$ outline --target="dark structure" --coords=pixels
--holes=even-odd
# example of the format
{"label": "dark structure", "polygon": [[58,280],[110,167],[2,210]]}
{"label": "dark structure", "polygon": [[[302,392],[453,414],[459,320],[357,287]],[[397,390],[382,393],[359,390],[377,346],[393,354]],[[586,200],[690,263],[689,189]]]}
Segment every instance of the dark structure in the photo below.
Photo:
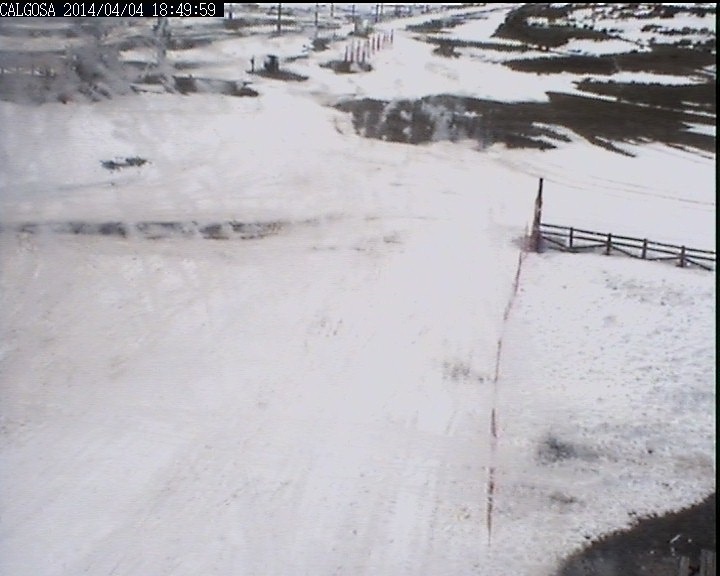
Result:
{"label": "dark structure", "polygon": [[264,70],[270,73],[275,73],[279,72],[279,58],[275,55],[267,55],[264,61]]}

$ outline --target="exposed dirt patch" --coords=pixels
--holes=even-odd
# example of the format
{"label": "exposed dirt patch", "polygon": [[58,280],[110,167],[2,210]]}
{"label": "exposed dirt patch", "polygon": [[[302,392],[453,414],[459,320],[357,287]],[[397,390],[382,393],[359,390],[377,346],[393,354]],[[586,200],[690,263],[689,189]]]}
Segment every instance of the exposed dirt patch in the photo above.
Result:
{"label": "exposed dirt patch", "polygon": [[569,460],[593,460],[598,457],[592,450],[586,447],[562,440],[553,435],[547,435],[540,443],[537,450],[537,457],[540,463],[546,465],[550,465]]}
{"label": "exposed dirt patch", "polygon": [[606,32],[592,29],[578,27],[566,24],[555,24],[549,23],[545,26],[532,24],[528,19],[533,18],[547,18],[550,22],[568,17],[572,10],[571,5],[562,6],[542,4],[523,4],[518,8],[509,12],[504,22],[499,26],[494,35],[497,37],[517,40],[532,45],[546,48],[564,46],[569,40],[578,39],[605,40],[611,38]]}
{"label": "exposed dirt patch", "polygon": [[317,37],[312,40],[311,44],[313,51],[318,52],[326,51],[329,47],[331,40],[330,38],[321,37]]}
{"label": "exposed dirt patch", "polygon": [[122,168],[131,167],[138,167],[142,166],[148,162],[146,159],[139,157],[127,157],[123,159],[105,160],[100,162],[104,169],[105,168],[109,170],[114,171]]}
{"label": "exposed dirt patch", "polygon": [[640,103],[652,106],[682,110],[687,109],[689,104],[705,111],[715,113],[717,90],[715,83],[674,85],[614,82],[604,82],[586,79],[576,84],[580,90],[604,96],[612,96],[621,101]]}
{"label": "exposed dirt patch", "polygon": [[173,238],[199,238],[217,240],[239,239],[243,240],[256,239],[278,234],[287,224],[279,221],[265,222],[245,222],[231,221],[204,223],[193,221],[147,221],[131,223],[116,221],[102,222],[80,221],[71,221],[67,222],[41,223],[23,223],[14,227],[5,225],[2,229],[31,235],[47,233],[114,237],[125,238],[130,237],[154,240]]}
{"label": "exposed dirt patch", "polygon": [[[558,48],[575,39],[605,40],[622,37],[622,30],[617,28],[596,28],[595,18],[606,23],[610,20],[636,20],[646,18],[662,18],[670,21],[677,15],[689,15],[699,17],[715,14],[715,7],[697,6],[690,4],[678,5],[621,3],[617,4],[564,4],[531,3],[521,5],[508,13],[505,20],[495,32],[495,36],[515,40],[544,49]],[[686,38],[674,43],[684,47],[693,47],[705,50],[715,50],[715,35],[709,28],[691,29],[688,25],[680,30],[652,25],[644,28],[643,32],[655,32],[661,36],[678,36],[705,32],[705,40]],[[585,14],[576,22],[574,11],[591,9],[596,14],[589,20]],[[657,42],[654,37],[651,42]]]}
{"label": "exposed dirt patch", "polygon": [[509,44],[494,42],[476,41],[460,40],[451,38],[429,37],[419,37],[419,39],[443,49],[446,51],[450,48],[475,48],[485,50],[492,50],[500,52],[516,52],[521,53],[533,50],[531,47],[523,44]]}
{"label": "exposed dirt patch", "polygon": [[456,50],[456,46],[454,43],[445,41],[441,39],[436,42],[436,47],[433,51],[434,54],[445,57],[451,57],[455,58],[461,56]]}
{"label": "exposed dirt patch", "polygon": [[632,528],[607,535],[595,541],[582,551],[568,558],[559,569],[557,576],[677,576],[679,556],[688,556],[691,561],[691,570],[698,568],[701,549],[715,551],[716,547],[716,498],[714,492],[700,503],[685,510],[638,520]]}
{"label": "exposed dirt patch", "polygon": [[137,83],[141,85],[153,85],[162,86],[164,90],[173,93],[178,93],[184,95],[199,93],[219,94],[238,97],[256,97],[260,94],[248,85],[247,81],[235,81],[206,78],[198,78],[191,75],[187,76],[171,76],[155,73],[149,73],[139,77]]}
{"label": "exposed dirt patch", "polygon": [[406,29],[413,32],[435,33],[450,29],[463,24],[473,19],[483,19],[487,17],[477,14],[455,14],[444,18],[437,18],[422,22],[417,24],[407,25]]}
{"label": "exposed dirt patch", "polygon": [[168,40],[166,48],[173,51],[183,50],[189,50],[204,46],[210,45],[215,40],[210,37],[172,37]]}
{"label": "exposed dirt patch", "polygon": [[328,68],[339,74],[347,74],[363,72],[368,72],[373,69],[370,63],[364,62],[352,62],[345,60],[335,60],[319,65],[324,68]]}
{"label": "exposed dirt patch", "polygon": [[235,31],[247,28],[261,26],[275,26],[277,19],[275,16],[264,16],[260,15],[255,17],[250,16],[236,17],[228,19],[227,18],[223,20],[223,25],[226,30],[231,30]]}
{"label": "exposed dirt patch", "polygon": [[297,73],[286,70],[269,70],[261,69],[250,73],[265,78],[269,78],[277,80],[295,82],[306,81],[308,77]]}
{"label": "exposed dirt patch", "polygon": [[543,74],[552,74],[563,73],[611,75],[620,72],[646,72],[682,76],[700,75],[707,77],[708,75],[703,69],[715,64],[715,55],[712,51],[696,50],[675,46],[656,46],[652,51],[604,55],[575,55],[512,60],[504,63],[513,70]]}
{"label": "exposed dirt patch", "polygon": [[447,95],[440,95],[414,100],[385,101],[366,99],[341,103],[336,107],[353,115],[353,125],[358,133],[370,138],[415,144],[444,140],[457,141],[467,139],[475,140],[484,147],[500,142],[512,147],[553,148],[553,145],[542,139],[543,136],[564,139],[551,130],[533,125],[533,120],[539,118],[541,103],[528,103],[514,107],[507,103]]}
{"label": "exposed dirt patch", "polygon": [[614,151],[623,152],[614,143],[628,143],[659,142],[674,147],[692,149],[715,153],[716,141],[714,136],[688,131],[686,123],[713,124],[715,119],[689,112],[638,106],[630,103],[610,101],[560,93],[548,93],[551,111],[549,121],[569,128],[590,142]]}
{"label": "exposed dirt patch", "polygon": [[185,95],[195,93],[210,93],[241,97],[255,97],[260,94],[248,86],[245,82],[203,78],[196,78],[192,76],[176,76],[172,78],[172,84],[175,91]]}
{"label": "exposed dirt patch", "polygon": [[417,100],[386,101],[367,99],[342,102],[336,107],[352,114],[354,127],[358,133],[370,138],[415,144],[444,140],[456,141],[468,139],[475,140],[483,148],[499,142],[510,147],[550,149],[569,139],[556,127],[565,127],[594,144],[616,152],[628,154],[617,146],[622,143],[661,142],[672,146],[711,152],[715,151],[715,136],[691,132],[687,128],[687,123],[714,124],[714,118],[685,111],[637,106],[629,103],[550,92],[548,102],[527,102],[511,103],[447,95],[430,96]]}

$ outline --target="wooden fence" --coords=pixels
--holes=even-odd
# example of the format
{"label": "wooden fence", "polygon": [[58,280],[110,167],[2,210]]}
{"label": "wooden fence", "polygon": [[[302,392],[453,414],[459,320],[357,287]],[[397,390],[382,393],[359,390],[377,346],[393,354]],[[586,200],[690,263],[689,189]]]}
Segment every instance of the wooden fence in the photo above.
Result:
{"label": "wooden fence", "polygon": [[700,561],[699,566],[692,566],[689,558],[684,556],[679,559],[677,576],[716,576],[716,564],[715,551],[701,550]]}
{"label": "wooden fence", "polygon": [[550,224],[540,222],[539,227],[539,237],[544,247],[573,253],[584,252],[601,252],[607,255],[614,253],[620,253],[630,257],[648,260],[676,262],[679,267],[688,267],[692,266],[711,271],[715,269],[716,255],[714,251],[696,249],[683,246],[651,241],[646,238],[639,238],[598,232],[572,227]]}

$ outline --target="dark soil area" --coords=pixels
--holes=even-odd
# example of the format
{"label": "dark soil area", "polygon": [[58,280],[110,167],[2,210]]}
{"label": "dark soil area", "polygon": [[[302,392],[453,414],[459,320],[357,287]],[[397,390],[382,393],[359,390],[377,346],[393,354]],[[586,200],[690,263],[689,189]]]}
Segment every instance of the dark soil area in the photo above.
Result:
{"label": "dark soil area", "polygon": [[417,32],[434,33],[453,28],[474,19],[482,19],[486,17],[478,14],[456,14],[443,18],[438,18],[419,23],[420,24],[407,25],[406,29],[413,32]]}
{"label": "dark soil area", "polygon": [[122,168],[131,167],[137,167],[142,166],[148,162],[146,159],[139,157],[127,157],[123,159],[105,160],[101,161],[101,165],[105,168],[112,171],[118,170]]}
{"label": "dark soil area", "polygon": [[249,87],[245,81],[233,81],[205,78],[198,78],[191,76],[175,76],[169,77],[163,74],[151,73],[142,76],[137,79],[138,83],[142,84],[163,86],[167,91],[187,95],[197,93],[209,93],[240,97],[256,97],[260,93]]}
{"label": "dark soil area", "polygon": [[620,17],[644,19],[656,18],[671,19],[676,15],[685,13],[696,16],[716,15],[716,8],[713,6],[705,6],[697,4],[692,4],[676,5],[659,3],[653,4],[645,4],[646,10],[638,14],[637,8],[639,4],[619,4],[615,6],[613,11],[616,17]]}
{"label": "dark soil area", "polygon": [[546,4],[524,4],[508,13],[505,21],[497,28],[494,37],[513,39],[532,45],[548,48],[562,46],[572,39],[580,39],[603,40],[611,37],[606,32],[589,28],[580,28],[572,25],[562,24],[549,24],[545,26],[534,25],[528,22],[528,18],[535,17],[544,17],[550,20],[568,17],[572,10],[571,5],[559,6],[550,6]]}
{"label": "dark soil area", "polygon": [[253,17],[248,16],[238,17],[234,17],[231,19],[223,19],[223,27],[228,30],[241,30],[245,28],[257,26],[275,26],[277,19],[275,16],[266,16],[261,15]]}
{"label": "dark soil area", "polygon": [[621,101],[640,103],[652,106],[682,110],[688,109],[688,104],[706,112],[716,113],[716,101],[717,89],[715,83],[674,85],[593,81],[588,79],[577,83],[577,88],[583,91],[605,96],[612,96]]}
{"label": "dark soil area", "polygon": [[702,69],[715,64],[716,57],[713,52],[666,45],[655,47],[651,52],[635,52],[605,55],[578,55],[510,60],[504,64],[514,70],[544,74],[555,74],[565,72],[579,74],[597,74],[610,75],[620,72],[646,72],[682,76],[709,75]]}
{"label": "dark soil area", "polygon": [[690,558],[690,574],[696,574],[699,567],[701,550],[716,551],[716,495],[713,493],[700,503],[684,510],[663,515],[640,519],[631,528],[607,535],[592,543],[585,549],[567,559],[558,571],[557,576],[677,576],[680,557],[685,556]]}
{"label": "dark soil area", "polygon": [[320,65],[321,67],[330,69],[339,74],[346,74],[362,72],[370,72],[373,68],[368,62],[352,62],[344,60],[334,60]]}
{"label": "dark soil area", "polygon": [[[166,49],[176,51],[187,50],[210,45],[216,39],[211,36],[202,36],[184,37],[179,35],[168,38],[166,45]],[[129,35],[112,44],[112,47],[120,51],[133,49],[142,46],[146,47],[152,45],[147,37],[136,35]]]}
{"label": "dark soil area", "polygon": [[249,87],[243,82],[201,78],[196,78],[191,76],[185,77],[176,76],[172,78],[173,89],[184,95],[195,93],[211,93],[242,97],[255,97],[259,95],[258,92]]}
{"label": "dark soil area", "polygon": [[715,136],[687,131],[687,123],[714,124],[714,118],[685,111],[644,107],[629,103],[550,92],[548,102],[525,102],[511,103],[448,95],[431,96],[416,100],[385,101],[369,99],[346,101],[337,105],[338,109],[352,114],[354,127],[358,133],[370,138],[414,144],[443,140],[457,141],[468,139],[477,141],[482,148],[501,143],[509,147],[522,147],[548,149],[556,147],[555,143],[569,140],[553,126],[568,128],[591,143],[619,153],[627,154],[616,144],[646,142],[661,142],[671,146],[715,153]]}
{"label": "dark soil area", "polygon": [[449,38],[423,37],[422,40],[428,43],[433,44],[439,47],[444,47],[446,51],[449,48],[476,48],[486,50],[493,50],[501,52],[517,52],[521,53],[533,50],[532,48],[526,45],[507,44],[495,42],[473,41],[461,40]]}
{"label": "dark soil area", "polygon": [[[588,4],[567,4],[527,3],[509,12],[504,22],[499,26],[494,35],[498,37],[516,40],[545,50],[562,46],[574,39],[604,40],[616,37],[621,31],[614,29],[597,29],[592,22],[577,26],[573,19],[573,12],[577,9],[584,9]],[[670,6],[661,4],[638,4],[624,3],[615,5],[601,5],[607,17],[617,19],[661,18],[671,20],[677,15],[688,14],[698,16],[714,15],[716,11],[714,7],[694,6],[690,4]],[[701,48],[714,52],[716,43],[714,35],[706,41],[699,42],[686,39],[677,43],[681,46]],[[667,34],[661,28],[656,33],[666,35],[677,35],[672,32]]]}
{"label": "dark soil area", "polygon": [[554,436],[548,436],[540,442],[537,451],[536,456],[539,462],[544,465],[549,465],[568,460],[581,460],[590,461],[595,460],[599,457],[591,448],[581,445],[562,440]]}
{"label": "dark soil area", "polygon": [[[285,224],[281,222],[243,222],[233,221],[206,223],[200,223],[193,221],[150,221],[130,223],[117,221],[101,222],[72,221],[68,222],[44,223],[22,223],[13,230],[20,233],[33,235],[46,233],[99,236],[126,238],[131,237],[153,240],[182,237],[221,240],[240,239],[245,240],[262,238],[277,234],[281,231]],[[14,228],[5,227],[8,231]]]}
{"label": "dark soil area", "polygon": [[306,81],[309,77],[286,70],[271,70],[261,69],[250,73],[252,74],[267,78],[284,81],[293,81],[295,82]]}

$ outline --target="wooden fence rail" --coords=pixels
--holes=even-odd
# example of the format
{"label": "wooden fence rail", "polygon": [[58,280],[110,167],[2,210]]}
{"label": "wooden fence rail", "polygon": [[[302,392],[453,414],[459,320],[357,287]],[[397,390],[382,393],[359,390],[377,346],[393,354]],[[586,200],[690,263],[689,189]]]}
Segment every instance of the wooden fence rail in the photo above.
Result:
{"label": "wooden fence rail", "polygon": [[652,241],[645,238],[641,238],[597,232],[583,229],[540,222],[539,227],[539,235],[542,242],[547,248],[575,253],[593,251],[600,251],[607,255],[617,252],[630,257],[655,261],[676,261],[678,266],[683,267],[693,266],[711,271],[715,269],[716,255],[715,251],[695,249],[684,246]]}

